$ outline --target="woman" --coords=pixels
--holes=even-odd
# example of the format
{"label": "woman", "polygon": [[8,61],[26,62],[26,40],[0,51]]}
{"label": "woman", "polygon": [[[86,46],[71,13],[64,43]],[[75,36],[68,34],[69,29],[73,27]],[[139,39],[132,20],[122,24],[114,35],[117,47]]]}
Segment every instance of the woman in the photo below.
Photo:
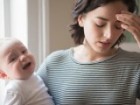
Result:
{"label": "woman", "polygon": [[134,14],[133,14],[137,9],[135,0],[76,0],[75,6],[73,10],[73,24],[69,27],[71,27],[71,34],[76,46],[72,48],[65,50],[58,51],[53,53],[47,57],[39,69],[38,73],[42,78],[46,84],[49,88],[51,94],[54,98],[56,105],[135,105],[136,99],[140,97],[139,89],[140,77],[140,55],[139,53],[123,51],[119,46],[125,36],[123,34],[125,30],[131,32],[137,43],[140,48],[140,17]]}

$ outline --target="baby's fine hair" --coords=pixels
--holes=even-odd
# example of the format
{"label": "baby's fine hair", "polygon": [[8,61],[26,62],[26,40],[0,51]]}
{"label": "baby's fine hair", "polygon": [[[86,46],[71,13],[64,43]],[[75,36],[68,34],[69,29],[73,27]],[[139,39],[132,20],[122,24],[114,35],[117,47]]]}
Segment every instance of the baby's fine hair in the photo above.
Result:
{"label": "baby's fine hair", "polygon": [[8,37],[3,37],[1,38],[0,39],[0,47],[4,44],[10,41],[11,40],[16,38]]}
{"label": "baby's fine hair", "polygon": [[15,40],[20,41],[20,40],[14,37],[1,37],[0,40],[0,47],[1,47],[6,44],[10,43],[10,41],[14,41]]}

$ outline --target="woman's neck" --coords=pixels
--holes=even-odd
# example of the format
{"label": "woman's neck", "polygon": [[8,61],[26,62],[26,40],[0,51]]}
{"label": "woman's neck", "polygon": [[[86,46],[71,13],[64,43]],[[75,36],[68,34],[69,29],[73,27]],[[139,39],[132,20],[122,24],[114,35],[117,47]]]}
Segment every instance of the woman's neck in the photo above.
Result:
{"label": "woman's neck", "polygon": [[74,48],[74,58],[79,61],[81,62],[85,62],[98,61],[106,58],[111,56],[115,54],[117,50],[116,48],[111,49],[107,52],[103,53],[99,53],[89,48],[84,45],[81,45]]}

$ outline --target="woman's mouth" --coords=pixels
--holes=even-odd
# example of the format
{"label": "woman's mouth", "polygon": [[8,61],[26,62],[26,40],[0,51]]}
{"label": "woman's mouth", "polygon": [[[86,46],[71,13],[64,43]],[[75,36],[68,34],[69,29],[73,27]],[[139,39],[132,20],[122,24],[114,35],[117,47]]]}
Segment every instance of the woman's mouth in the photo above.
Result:
{"label": "woman's mouth", "polygon": [[101,41],[100,40],[99,45],[104,48],[109,47],[111,43],[109,42]]}

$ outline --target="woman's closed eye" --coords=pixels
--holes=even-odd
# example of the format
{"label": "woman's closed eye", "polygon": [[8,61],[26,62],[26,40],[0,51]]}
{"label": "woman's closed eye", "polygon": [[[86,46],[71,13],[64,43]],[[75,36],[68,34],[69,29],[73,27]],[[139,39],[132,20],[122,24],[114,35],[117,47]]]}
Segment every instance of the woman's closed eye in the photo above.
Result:
{"label": "woman's closed eye", "polygon": [[103,27],[107,24],[103,21],[99,20],[98,19],[95,23],[96,26],[101,28],[102,27]]}
{"label": "woman's closed eye", "polygon": [[105,24],[96,24],[97,27],[101,27],[100,28],[105,26]]}

